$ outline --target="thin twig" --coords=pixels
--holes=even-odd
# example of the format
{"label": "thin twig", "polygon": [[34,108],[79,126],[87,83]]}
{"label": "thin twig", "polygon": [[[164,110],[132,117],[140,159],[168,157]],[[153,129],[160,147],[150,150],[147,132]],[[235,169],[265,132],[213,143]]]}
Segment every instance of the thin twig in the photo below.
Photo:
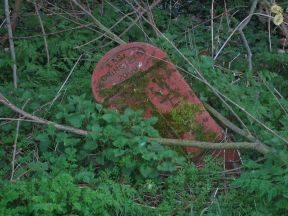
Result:
{"label": "thin twig", "polygon": [[254,150],[264,155],[268,154],[273,152],[270,147],[260,143],[242,142],[231,142],[215,143],[205,142],[190,140],[169,139],[163,138],[151,138],[148,140],[157,142],[160,144],[170,146],[174,146],[191,147],[191,146],[204,149],[214,149],[212,150],[219,149],[217,150],[226,149],[247,149]]}
{"label": "thin twig", "polygon": [[223,44],[222,46],[216,54],[214,58],[214,60],[217,59],[220,54],[224,48],[230,40],[235,33],[236,31],[243,30],[249,22],[251,19],[254,14],[255,16],[255,13],[254,12],[258,2],[258,0],[254,0],[254,1],[250,9],[249,15],[238,24],[237,26],[232,32]]}
{"label": "thin twig", "polygon": [[92,18],[95,23],[101,30],[105,32],[105,37],[106,35],[106,34],[110,36],[113,40],[119,44],[124,44],[125,42],[115,34],[106,27],[98,20],[88,11],[84,8],[82,4],[81,4],[76,0],[72,0],[72,2],[76,5],[84,12]]}
{"label": "thin twig", "polygon": [[[105,33],[102,34],[98,37],[91,40],[81,45],[78,45],[74,48],[80,48],[94,42],[99,40],[100,39],[105,36]],[[133,12],[125,14],[124,16],[115,23],[114,23],[112,27],[109,28],[110,31],[114,28],[120,23],[127,17],[135,13],[134,10]],[[121,35],[118,36],[121,37]]]}
{"label": "thin twig", "polygon": [[[73,30],[85,28],[90,26],[94,23],[87,23],[89,24],[80,25],[72,28],[61,30],[54,32],[46,33],[45,35],[46,37],[49,36],[58,34],[70,31],[74,31]],[[37,35],[25,36],[21,36],[13,37],[13,39],[30,39],[39,37],[43,37],[43,34],[39,34]]]}
{"label": "thin twig", "polygon": [[239,32],[245,47],[247,51],[247,56],[248,66],[248,70],[251,71],[252,71],[253,67],[252,58],[253,55],[247,40],[243,31],[244,30],[240,30],[239,28]]}
{"label": "thin twig", "polygon": [[18,80],[17,76],[17,72],[16,57],[14,43],[13,39],[13,35],[11,23],[10,16],[9,8],[9,4],[8,0],[4,0],[5,8],[5,12],[7,28],[8,32],[9,40],[9,45],[10,49],[11,57],[13,61],[13,80],[14,88],[17,88],[17,84]]}
{"label": "thin twig", "polygon": [[81,58],[82,58],[82,54],[81,54],[72,68],[65,80],[59,89],[55,96],[51,102],[50,107],[51,108],[56,100],[57,100],[60,95],[60,91],[61,92],[63,88],[66,84],[74,70],[78,64]]}
{"label": "thin twig", "polygon": [[49,54],[49,50],[47,40],[45,29],[43,24],[42,19],[40,15],[38,7],[36,1],[35,2],[35,10],[38,17],[39,23],[40,24],[43,37],[45,49],[47,61],[47,64],[49,64],[50,60]]}
{"label": "thin twig", "polygon": [[214,53],[214,0],[212,0],[211,3],[211,55],[213,59]]}
{"label": "thin twig", "polygon": [[36,116],[26,112],[20,109],[13,104],[6,98],[0,93],[0,102],[15,112],[23,116],[28,119],[32,120],[40,124],[49,125],[53,125],[56,129],[65,131],[70,132],[75,134],[84,136],[88,135],[88,131],[83,130],[75,128],[69,126],[65,126]]}
{"label": "thin twig", "polygon": [[[10,181],[13,181],[13,179],[15,171],[15,161],[16,159],[17,145],[19,133],[20,123],[21,121],[19,120],[17,121],[16,132],[13,145],[13,151],[11,165],[12,170],[11,173]],[[24,104],[22,107],[23,110],[24,108],[28,102],[30,100],[28,99]]]}
{"label": "thin twig", "polygon": [[224,125],[237,134],[238,134],[253,142],[259,142],[259,140],[257,140],[257,138],[250,134],[245,131],[237,126],[222,115],[216,110],[208,104],[207,103],[203,103],[204,106],[207,110],[210,113]]}

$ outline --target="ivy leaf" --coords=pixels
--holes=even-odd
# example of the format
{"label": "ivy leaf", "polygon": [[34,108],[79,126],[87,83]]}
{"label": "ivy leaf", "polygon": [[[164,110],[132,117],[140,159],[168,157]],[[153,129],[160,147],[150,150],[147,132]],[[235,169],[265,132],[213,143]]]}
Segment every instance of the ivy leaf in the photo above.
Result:
{"label": "ivy leaf", "polygon": [[77,128],[81,127],[83,121],[85,117],[85,115],[80,115],[76,114],[78,115],[73,115],[68,117],[68,120],[70,124],[74,127],[78,127]]}
{"label": "ivy leaf", "polygon": [[32,162],[28,164],[30,165],[28,165],[31,170],[37,172],[43,172],[48,170],[48,165],[47,163],[43,163],[38,161],[39,162]]}
{"label": "ivy leaf", "polygon": [[156,169],[154,169],[151,167],[147,165],[141,165],[139,170],[140,170],[141,175],[145,178],[149,178],[147,177],[153,178],[157,177],[159,173],[158,173]]}
{"label": "ivy leaf", "polygon": [[96,141],[90,139],[86,141],[83,147],[85,150],[90,150],[91,151],[97,149],[98,145]]}
{"label": "ivy leaf", "polygon": [[48,150],[49,144],[51,143],[49,138],[48,134],[38,134],[35,138],[36,140],[40,142],[39,149],[40,147],[40,151],[44,152]]}
{"label": "ivy leaf", "polygon": [[115,113],[110,112],[112,113],[107,113],[102,116],[103,119],[108,123],[116,123],[120,121],[120,118],[118,114],[114,112]]}
{"label": "ivy leaf", "polygon": [[171,172],[176,170],[176,165],[174,163],[170,162],[165,162],[161,163],[161,164],[157,166],[157,169],[160,171]]}

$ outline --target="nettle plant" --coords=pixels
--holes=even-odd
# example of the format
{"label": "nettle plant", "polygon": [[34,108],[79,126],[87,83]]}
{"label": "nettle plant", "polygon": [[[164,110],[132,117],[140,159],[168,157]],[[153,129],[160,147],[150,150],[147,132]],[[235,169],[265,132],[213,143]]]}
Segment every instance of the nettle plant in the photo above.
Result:
{"label": "nettle plant", "polygon": [[106,109],[101,105],[85,99],[85,95],[81,96],[72,96],[68,98],[68,102],[64,105],[58,105],[57,112],[55,117],[58,122],[62,122],[69,123],[72,127],[83,128],[91,132],[88,136],[83,139],[71,134],[57,131],[52,127],[48,127],[45,133],[40,133],[36,136],[36,140],[39,141],[39,147],[42,153],[49,151],[70,153],[75,156],[75,160],[85,163],[90,163],[96,166],[104,168],[118,167],[124,176],[135,176],[135,178],[155,178],[162,172],[172,172],[177,170],[177,166],[181,165],[185,162],[185,158],[172,149],[161,145],[159,143],[149,141],[147,137],[159,137],[158,133],[152,126],[157,122],[157,118],[143,119],[142,111],[135,111],[127,108],[122,114],[116,111]]}

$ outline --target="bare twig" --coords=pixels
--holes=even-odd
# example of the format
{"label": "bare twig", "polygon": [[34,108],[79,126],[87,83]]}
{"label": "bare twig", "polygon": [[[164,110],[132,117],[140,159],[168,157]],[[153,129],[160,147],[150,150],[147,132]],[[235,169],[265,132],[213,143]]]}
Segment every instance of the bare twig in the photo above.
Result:
{"label": "bare twig", "polygon": [[17,80],[18,80],[17,76],[17,72],[16,57],[14,43],[13,38],[13,34],[11,24],[9,8],[9,4],[8,0],[4,0],[5,12],[7,28],[8,32],[9,40],[9,45],[10,49],[11,57],[13,61],[13,80],[14,88],[17,88]]}
{"label": "bare twig", "polygon": [[214,53],[214,0],[212,0],[211,3],[211,55],[213,59]]}
{"label": "bare twig", "polygon": [[[19,133],[20,123],[22,121],[18,120],[17,123],[16,130],[15,139],[14,137],[13,151],[11,165],[12,169],[11,174],[10,181],[13,181],[13,179],[15,171],[15,161],[16,159],[17,145]],[[27,100],[22,107],[23,110],[24,108],[28,102],[30,100]]]}
{"label": "bare twig", "polygon": [[[102,34],[98,37],[91,40],[81,45],[78,45],[74,48],[80,48],[94,42],[99,40],[100,39],[105,36],[105,33]],[[126,14],[122,17],[115,23],[114,23],[112,27],[109,28],[110,31],[114,28],[120,23],[127,17],[135,13],[134,10],[133,12]],[[118,36],[121,37],[121,35]]]}
{"label": "bare twig", "polygon": [[250,21],[253,15],[256,15],[254,14],[258,1],[259,0],[254,0],[252,5],[250,9],[249,15],[238,24],[238,25],[229,36],[223,44],[222,46],[217,53],[214,58],[214,60],[217,59],[217,58],[227,44],[235,33],[237,31],[243,31],[243,30],[247,25]]}
{"label": "bare twig", "polygon": [[107,34],[109,36],[116,42],[119,44],[124,44],[125,42],[115,34],[106,27],[98,20],[87,10],[84,8],[82,4],[81,4],[76,0],[72,0],[72,2],[76,5],[83,11],[92,18],[95,23],[99,28],[105,32],[105,36]]}
{"label": "bare twig", "polygon": [[[61,30],[54,32],[46,33],[45,36],[50,36],[66,32],[84,28],[91,26],[94,23],[87,23],[89,24],[79,25],[79,26],[67,29]],[[41,34],[37,34],[39,35],[23,36],[21,36],[13,37],[13,39],[30,39],[38,37],[42,37],[45,35]]]}
{"label": "bare twig", "polygon": [[247,149],[254,150],[264,155],[273,152],[270,147],[260,143],[242,142],[232,142],[214,143],[189,140],[171,139],[161,138],[152,138],[148,139],[151,141],[155,141],[163,145],[174,146],[191,147],[191,146],[204,149],[214,149],[212,150],[219,149],[217,150],[226,149]]}
{"label": "bare twig", "polygon": [[23,116],[27,119],[33,120],[34,121],[40,124],[49,125],[53,125],[56,129],[65,131],[70,132],[75,134],[84,136],[88,135],[88,131],[83,130],[75,128],[69,126],[65,126],[36,116],[26,112],[20,109],[13,104],[0,93],[0,102],[15,112]]}
{"label": "bare twig", "polygon": [[244,30],[240,30],[239,28],[239,32],[245,47],[247,51],[247,56],[248,66],[248,70],[251,71],[252,71],[253,67],[252,58],[253,55],[251,51],[250,47],[243,31]]}
{"label": "bare twig", "polygon": [[38,6],[35,0],[35,10],[38,17],[39,23],[41,27],[43,37],[45,49],[47,61],[47,64],[49,64],[50,60],[49,54],[49,50],[47,40],[45,29],[43,24],[41,16],[39,12]]}
{"label": "bare twig", "polygon": [[82,54],[81,54],[72,68],[65,80],[59,89],[55,96],[51,102],[50,107],[51,108],[56,100],[57,100],[60,95],[60,91],[61,92],[63,88],[66,84],[74,70],[78,64],[81,58],[82,58]]}
{"label": "bare twig", "polygon": [[210,113],[224,125],[234,132],[244,137],[248,140],[252,141],[253,142],[259,142],[259,140],[257,140],[257,138],[250,134],[245,131],[234,124],[222,115],[216,110],[208,104],[204,103],[203,104],[209,113]]}

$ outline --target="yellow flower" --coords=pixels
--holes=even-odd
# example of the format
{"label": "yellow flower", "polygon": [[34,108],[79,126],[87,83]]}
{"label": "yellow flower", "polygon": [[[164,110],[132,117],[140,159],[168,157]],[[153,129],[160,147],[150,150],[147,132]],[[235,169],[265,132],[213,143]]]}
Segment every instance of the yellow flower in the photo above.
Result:
{"label": "yellow flower", "polygon": [[283,11],[282,7],[276,4],[273,4],[271,8],[271,12],[274,13],[278,14],[281,13],[282,15]]}
{"label": "yellow flower", "polygon": [[282,24],[284,20],[283,15],[280,13],[279,13],[275,15],[273,19],[274,24],[278,26]]}

